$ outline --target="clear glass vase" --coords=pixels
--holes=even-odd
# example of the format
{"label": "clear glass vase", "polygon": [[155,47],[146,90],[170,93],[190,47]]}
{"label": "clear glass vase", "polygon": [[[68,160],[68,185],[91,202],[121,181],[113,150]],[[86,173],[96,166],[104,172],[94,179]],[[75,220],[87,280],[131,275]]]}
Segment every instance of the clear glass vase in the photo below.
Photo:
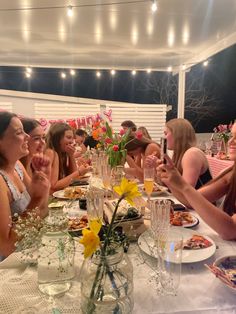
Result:
{"label": "clear glass vase", "polygon": [[74,260],[75,248],[73,239],[66,230],[67,224],[67,219],[63,218],[63,215],[59,215],[60,209],[57,213],[55,210],[50,212],[47,222],[46,232],[43,233],[40,248],[39,246],[38,265],[38,282],[39,290],[45,294],[51,296],[59,295],[64,293],[70,289],[72,280],[75,274],[74,267]]}
{"label": "clear glass vase", "polygon": [[108,314],[113,313],[120,314],[124,314],[132,313],[133,305],[133,270],[132,265],[127,255],[123,253],[123,248],[119,248],[115,253],[104,256],[97,254],[95,254],[92,258],[85,261],[81,279],[81,309],[84,314]]}

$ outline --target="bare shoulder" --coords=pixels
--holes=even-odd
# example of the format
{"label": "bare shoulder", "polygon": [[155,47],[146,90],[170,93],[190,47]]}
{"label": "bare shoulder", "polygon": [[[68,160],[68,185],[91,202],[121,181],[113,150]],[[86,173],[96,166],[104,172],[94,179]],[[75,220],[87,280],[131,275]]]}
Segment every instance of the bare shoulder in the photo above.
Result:
{"label": "bare shoulder", "polygon": [[206,161],[207,159],[203,151],[196,147],[192,147],[187,150],[186,151],[183,156],[183,159],[187,159],[189,158],[199,160],[199,158],[202,160]]}
{"label": "bare shoulder", "polygon": [[45,155],[50,158],[50,159],[52,163],[54,159],[57,154],[55,151],[49,148],[48,147],[45,151]]}

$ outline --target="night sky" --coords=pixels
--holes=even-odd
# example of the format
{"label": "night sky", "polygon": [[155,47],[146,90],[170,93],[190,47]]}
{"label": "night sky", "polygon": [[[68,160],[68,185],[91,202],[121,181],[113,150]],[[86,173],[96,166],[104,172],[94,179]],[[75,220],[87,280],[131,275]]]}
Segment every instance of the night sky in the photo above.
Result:
{"label": "night sky", "polygon": [[[145,72],[138,72],[134,78],[129,71],[117,71],[113,78],[109,71],[101,71],[102,75],[99,79],[95,76],[95,71],[89,70],[78,70],[77,74],[73,77],[68,73],[65,81],[60,77],[59,73],[63,69],[34,68],[31,79],[25,78],[24,72],[25,68],[17,67],[0,67],[0,88],[4,89],[70,96],[101,99],[137,103],[166,103],[172,106],[172,111],[168,113],[167,119],[176,117],[177,97],[178,77],[174,76],[170,73],[160,72],[153,72],[149,74]],[[191,121],[195,128],[196,132],[212,132],[213,128],[220,123],[228,123],[236,118],[236,44],[211,58],[208,67],[204,67],[200,64],[193,67],[186,77],[186,106],[185,117]]]}

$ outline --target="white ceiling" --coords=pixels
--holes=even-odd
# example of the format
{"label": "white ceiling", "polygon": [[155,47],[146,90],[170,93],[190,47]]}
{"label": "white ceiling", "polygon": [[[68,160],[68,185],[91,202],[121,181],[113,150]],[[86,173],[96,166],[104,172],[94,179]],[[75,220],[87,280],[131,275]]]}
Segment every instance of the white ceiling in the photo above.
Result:
{"label": "white ceiling", "polygon": [[[0,65],[25,65],[47,67],[95,68],[138,69],[165,69],[169,66],[189,65],[199,62],[236,42],[236,0],[158,0],[158,9],[157,13],[151,13],[151,0],[66,0],[0,0]],[[66,11],[68,4],[73,6],[73,17],[68,17]]]}

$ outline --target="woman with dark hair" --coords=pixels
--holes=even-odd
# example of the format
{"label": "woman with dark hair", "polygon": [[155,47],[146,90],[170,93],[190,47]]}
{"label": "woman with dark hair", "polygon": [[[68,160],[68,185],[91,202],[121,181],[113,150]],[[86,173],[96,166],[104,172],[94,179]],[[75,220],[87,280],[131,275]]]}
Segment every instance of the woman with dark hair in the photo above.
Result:
{"label": "woman with dark hair", "polygon": [[43,170],[42,164],[47,167],[48,160],[41,158],[32,159],[32,164],[35,169],[31,180],[22,164],[18,160],[29,153],[28,146],[28,141],[29,137],[24,131],[23,126],[20,120],[15,114],[7,112],[0,112],[0,198],[1,202],[0,219],[0,259],[7,256],[14,251],[15,247],[14,245],[17,240],[17,237],[12,226],[12,217],[16,214],[21,215],[33,208],[38,207],[38,215],[43,218],[47,215],[48,210],[47,206],[50,184]]}
{"label": "woman with dark hair", "polygon": [[[234,165],[227,169],[221,174],[207,184],[196,191],[191,185],[187,183],[179,173],[168,156],[166,157],[167,165],[160,165],[158,168],[158,173],[161,179],[169,188],[172,192],[181,202],[194,209],[195,209],[205,222],[217,232],[220,234],[223,239],[230,240],[236,240],[236,124],[235,122],[231,130],[232,136],[228,143],[230,160],[234,160]],[[223,210],[214,206],[211,202],[218,200],[225,195],[225,198],[223,204]]]}
{"label": "woman with dark hair", "polygon": [[90,169],[82,165],[77,168],[76,161],[74,155],[75,151],[74,142],[74,135],[73,131],[69,125],[65,123],[60,122],[52,124],[46,136],[46,149],[45,153],[49,158],[51,162],[52,167],[51,172],[51,190],[54,191],[63,189],[71,184],[73,180],[78,178],[86,173]]}
{"label": "woman with dark hair", "polygon": [[86,140],[87,135],[86,131],[82,129],[77,129],[75,132],[76,151],[77,155],[75,155],[76,158],[79,157],[87,151],[87,149],[85,145],[84,144],[85,138]]}
{"label": "woman with dark hair", "polygon": [[[42,154],[43,154],[45,147],[45,134],[43,129],[41,125],[37,120],[29,118],[22,118],[21,120],[24,130],[29,136],[28,142],[28,146],[29,154],[20,159],[21,162],[24,166],[28,174],[32,177],[32,173],[34,170],[32,166],[32,159],[34,156],[38,156]],[[50,175],[50,169],[48,169],[49,174],[47,175]]]}
{"label": "woman with dark hair", "polygon": [[[146,157],[150,155],[155,156],[160,159],[160,145],[153,141],[147,138],[143,137],[139,139],[133,135],[130,135],[129,139],[125,147],[127,150],[127,162],[130,168],[125,168],[126,175],[127,174],[136,177],[140,180],[143,181],[143,169],[145,162]],[[138,158],[141,157],[141,163],[140,165],[136,163],[134,159]]]}

